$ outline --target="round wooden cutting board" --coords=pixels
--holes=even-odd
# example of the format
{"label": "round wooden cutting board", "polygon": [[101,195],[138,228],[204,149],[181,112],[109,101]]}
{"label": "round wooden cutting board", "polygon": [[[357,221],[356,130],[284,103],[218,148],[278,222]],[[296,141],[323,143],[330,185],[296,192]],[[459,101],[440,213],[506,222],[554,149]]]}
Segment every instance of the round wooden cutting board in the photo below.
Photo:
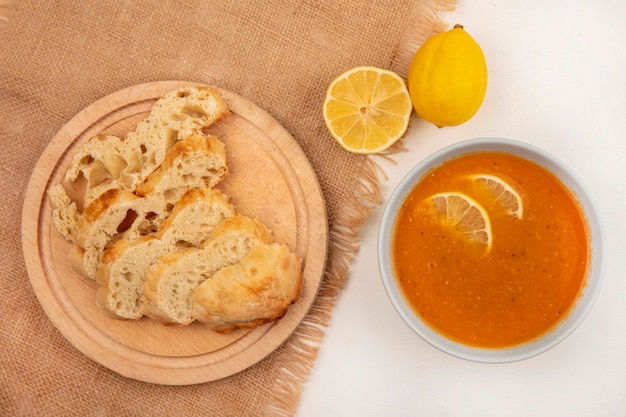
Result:
{"label": "round wooden cutting board", "polygon": [[313,303],[322,280],[326,262],[328,230],[324,200],[315,174],[302,150],[288,132],[265,111],[234,93],[218,89],[233,114],[207,129],[225,143],[230,175],[217,187],[231,198],[239,213],[259,219],[269,227],[276,241],[286,244],[302,257],[304,282],[300,296],[282,319],[251,330],[239,330],[226,334],[218,334],[200,323],[183,326],[167,326],[145,318],[138,320],[117,320],[104,315],[95,304],[97,283],[82,277],[69,266],[68,253],[72,245],[56,231],[51,221],[52,209],[47,197],[48,187],[61,182],[76,147],[96,134],[107,133],[122,137],[147,115],[155,101],[166,93],[182,86],[199,84],[175,81],[149,83],[130,87],[105,97],[82,110],[56,134],[39,159],[27,188],[22,217],[22,241],[25,260],[31,283],[40,302],[52,322],[75,347],[100,364],[124,376],[147,382],[172,385],[203,383],[232,375],[260,361],[280,346],[295,330],[305,317]]}

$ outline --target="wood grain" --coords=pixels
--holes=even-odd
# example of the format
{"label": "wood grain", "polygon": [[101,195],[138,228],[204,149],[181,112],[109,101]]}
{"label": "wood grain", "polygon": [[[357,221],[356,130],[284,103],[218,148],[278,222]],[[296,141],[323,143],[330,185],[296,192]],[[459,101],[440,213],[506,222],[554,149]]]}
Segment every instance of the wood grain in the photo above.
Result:
{"label": "wood grain", "polygon": [[159,384],[177,385],[207,382],[235,374],[260,361],[284,343],[302,321],[313,303],[322,280],[326,262],[328,230],[324,200],[314,172],[298,144],[274,118],[256,105],[229,91],[219,90],[233,114],[207,130],[219,137],[226,145],[230,176],[216,187],[230,196],[239,213],[260,219],[270,228],[276,241],[288,245],[304,259],[304,283],[300,297],[281,320],[250,330],[239,330],[226,335],[217,334],[198,322],[185,327],[167,326],[145,318],[135,321],[118,320],[107,317],[95,305],[96,283],[75,273],[70,266],[67,257],[71,245],[57,233],[51,221],[52,209],[46,195],[48,187],[61,181],[76,147],[96,134],[107,133],[122,136],[147,114],[155,101],[164,94],[181,86],[196,84],[182,81],[165,81],[133,86],[107,96],[82,110],[56,134],[40,158],[33,172],[27,189],[22,218],[22,242],[27,268],[32,286],[42,306],[53,323],[76,348],[100,364],[126,377]]}

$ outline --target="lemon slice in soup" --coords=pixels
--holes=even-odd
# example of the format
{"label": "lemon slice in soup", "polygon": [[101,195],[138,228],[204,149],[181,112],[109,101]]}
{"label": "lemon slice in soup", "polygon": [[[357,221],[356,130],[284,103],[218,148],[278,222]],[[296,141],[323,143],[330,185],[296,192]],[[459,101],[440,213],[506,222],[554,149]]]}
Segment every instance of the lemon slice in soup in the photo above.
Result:
{"label": "lemon slice in soup", "polygon": [[438,214],[439,218],[444,225],[452,228],[469,240],[485,245],[486,251],[490,250],[492,245],[492,236],[491,225],[488,214],[482,206],[472,198],[465,194],[457,192],[448,192],[431,195],[428,199]]}
{"label": "lemon slice in soup", "polygon": [[524,208],[523,199],[519,192],[508,182],[498,176],[487,174],[475,174],[468,177],[477,185],[488,191],[494,202],[499,204],[504,207],[509,215],[522,219]]}

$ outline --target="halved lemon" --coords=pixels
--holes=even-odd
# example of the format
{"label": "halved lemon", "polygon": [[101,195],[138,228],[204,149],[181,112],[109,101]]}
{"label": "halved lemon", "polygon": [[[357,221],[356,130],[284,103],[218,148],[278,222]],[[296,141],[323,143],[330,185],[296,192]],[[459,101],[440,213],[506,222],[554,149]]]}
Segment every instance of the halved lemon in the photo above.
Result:
{"label": "halved lemon", "polygon": [[476,174],[468,176],[474,183],[488,191],[495,202],[503,206],[509,215],[522,219],[524,208],[523,199],[518,191],[508,182],[499,176],[488,174]]}
{"label": "halved lemon", "polygon": [[397,74],[389,70],[368,66],[360,66],[347,71],[336,78],[329,86],[323,105],[323,116],[327,127],[330,133],[339,143],[346,150],[357,153],[375,153],[380,152],[388,148],[403,136],[407,129],[412,111],[412,103],[404,80]]}
{"label": "halved lemon", "polygon": [[457,232],[472,241],[485,245],[486,252],[492,248],[492,238],[491,223],[488,215],[485,209],[477,202],[472,198],[465,194],[457,192],[447,192],[431,195],[428,199],[438,214],[442,224],[452,228]]}

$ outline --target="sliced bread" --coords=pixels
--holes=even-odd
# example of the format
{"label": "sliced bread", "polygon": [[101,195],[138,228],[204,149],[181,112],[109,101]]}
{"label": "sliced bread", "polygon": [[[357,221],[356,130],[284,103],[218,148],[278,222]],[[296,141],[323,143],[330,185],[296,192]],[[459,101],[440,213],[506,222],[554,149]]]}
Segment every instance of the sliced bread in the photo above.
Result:
{"label": "sliced bread", "polygon": [[[163,163],[146,184],[150,184],[150,193],[144,197],[130,191],[119,188],[108,189],[90,203],[77,221],[72,235],[69,229],[73,220],[72,207],[67,205],[64,195],[57,188],[53,195],[60,206],[65,205],[66,209],[53,212],[59,231],[72,238],[77,245],[84,249],[84,269],[90,278],[95,279],[102,252],[116,241],[122,238],[130,240],[156,232],[169,216],[179,198],[187,191],[215,185],[228,174],[224,144],[213,136],[193,134],[178,143],[169,151]],[[171,235],[176,230],[190,230],[177,227],[168,227]],[[180,204],[180,210],[190,208],[185,204]],[[218,199],[216,192],[212,194],[212,200]],[[199,235],[205,240],[207,236],[200,231]],[[227,208],[233,214],[234,208]],[[203,198],[208,198],[208,192]],[[192,237],[187,232],[186,237]]]}
{"label": "sliced bread", "polygon": [[82,181],[83,199],[78,202],[80,207],[84,207],[104,192],[112,188],[118,188],[118,181],[123,170],[127,169],[129,164],[129,149],[123,139],[113,135],[102,135],[92,137],[78,148],[73,156],[65,176],[64,182],[71,184]]}
{"label": "sliced bread", "polygon": [[74,238],[77,245],[84,250],[82,262],[83,269],[89,278],[95,279],[102,254],[105,250],[118,240],[125,238],[132,240],[149,233],[143,233],[142,230],[149,231],[152,227],[148,224],[153,221],[152,216],[152,204],[130,192],[112,188],[104,193],[86,207],[76,226]]}
{"label": "sliced bread", "polygon": [[226,117],[230,112],[218,91],[209,87],[183,87],[168,93],[157,101],[146,118],[141,120],[123,139],[113,135],[96,135],[80,146],[74,155],[63,181],[70,184],[79,181],[84,181],[84,201],[79,202],[81,207],[86,206],[104,192],[113,188],[132,191],[146,179],[148,175],[160,165],[169,149],[177,142]]}
{"label": "sliced bread", "polygon": [[135,189],[154,169],[160,165],[170,147],[179,141],[222,119],[230,114],[229,109],[216,89],[208,87],[183,87],[168,93],[156,102],[147,118],[140,121],[135,129],[129,132],[125,139],[132,152],[131,159],[133,169],[128,169],[121,173],[120,180],[121,186],[127,189]]}
{"label": "sliced bread", "polygon": [[273,243],[270,231],[260,222],[237,213],[229,198],[213,187],[229,175],[225,146],[217,137],[203,134],[202,129],[229,115],[230,111],[217,90],[209,87],[184,87],[167,94],[157,101],[147,117],[139,122],[123,139],[112,135],[98,135],[79,146],[61,184],[51,187],[48,194],[53,207],[53,223],[64,238],[74,243],[69,253],[70,263],[76,271],[97,281],[97,305],[114,318],[137,319],[145,315],[160,321],[184,325],[193,322],[196,316],[216,331],[228,331],[237,327],[250,328],[283,316],[288,306],[297,299],[302,283],[301,260],[284,246]]}
{"label": "sliced bread", "polygon": [[227,196],[215,189],[193,189],[184,194],[176,204],[171,214],[156,233],[134,239],[120,239],[103,253],[97,272],[97,281],[99,285],[97,296],[98,305],[106,311],[117,317],[135,319],[141,317],[141,298],[143,294],[143,285],[148,267],[157,262],[159,258],[169,253],[177,251],[179,247],[198,246],[205,241],[216,227],[225,220],[235,215],[235,211]]}
{"label": "sliced bread", "polygon": [[192,303],[193,293],[196,287],[207,278],[226,266],[236,263],[251,251],[254,247],[271,242],[271,235],[269,231],[262,223],[241,215],[237,215],[226,220],[217,226],[211,234],[210,238],[202,244],[200,248],[190,248],[172,252],[160,258],[158,262],[149,267],[147,272],[143,290],[142,310],[145,315],[160,321],[184,325],[188,324],[194,320]]}

